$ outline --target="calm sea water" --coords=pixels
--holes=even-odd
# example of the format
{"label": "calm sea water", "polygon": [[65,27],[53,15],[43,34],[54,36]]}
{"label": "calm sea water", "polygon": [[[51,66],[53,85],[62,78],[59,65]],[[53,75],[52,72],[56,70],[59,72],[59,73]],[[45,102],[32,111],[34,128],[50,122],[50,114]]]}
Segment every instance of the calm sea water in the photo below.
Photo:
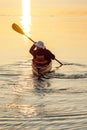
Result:
{"label": "calm sea water", "polygon": [[[0,130],[86,130],[87,128],[87,63],[86,54],[81,53],[77,54],[79,52],[71,54],[71,51],[66,54],[62,58],[62,44],[59,48],[59,53],[56,48],[55,45],[51,45],[51,49],[55,50],[55,54],[61,58],[64,65],[60,68],[58,68],[59,64],[55,61],[53,61],[53,67],[51,72],[45,75],[39,80],[38,77],[34,77],[32,73],[31,62],[31,56],[23,55],[24,51],[19,49],[19,52],[8,51],[8,50],[15,48],[16,51],[17,49],[13,43],[13,48],[12,45],[8,45],[11,46],[7,48],[3,54],[3,59],[1,56],[1,63],[4,62],[0,66]],[[49,36],[53,35],[55,37],[50,37],[50,40],[46,37],[46,41],[55,41],[56,45],[60,40],[63,45],[62,35],[64,39],[66,35],[67,38],[69,33],[73,36],[67,40],[68,46],[70,41],[75,41],[76,44],[83,42],[85,46],[87,34],[83,37],[82,32],[79,32],[79,24],[77,28],[77,32],[73,29],[74,25],[79,23],[80,21],[84,21],[86,17],[79,17],[74,20],[74,24],[72,20],[73,27],[72,27],[73,31],[70,33],[69,28],[67,33],[65,29],[65,34],[60,31],[60,32],[56,30],[56,33],[54,34],[55,31],[53,30],[55,23],[56,19],[58,23],[59,16],[52,17],[54,16],[46,16],[47,20],[51,19],[54,23],[50,23],[52,28],[52,32],[49,31],[50,25],[47,31],[43,32],[45,34]],[[22,42],[23,38],[11,30],[6,28],[5,34],[7,34],[8,31],[10,35],[5,35],[6,38],[7,39],[1,38],[4,44],[9,44],[9,42],[14,43],[14,39],[18,43],[19,41]],[[7,24],[4,26],[10,27],[11,23],[17,21],[17,18],[20,22],[22,17],[18,16],[0,16],[2,21],[7,20]],[[67,25],[65,26],[71,25],[70,19],[62,15],[62,21],[59,21],[58,25]],[[42,37],[42,32],[41,32],[40,36],[35,34],[33,35],[36,40]],[[85,23],[84,31],[86,32],[87,27],[86,22],[82,22],[81,25],[81,30],[84,23]],[[33,19],[37,19],[37,20],[42,18],[42,16],[33,16]],[[63,47],[63,56],[66,51],[64,51],[66,45]],[[44,26],[48,26],[49,24],[46,25],[44,23],[39,27]],[[60,36],[58,40],[56,39],[57,34]],[[79,55],[78,59],[74,56]],[[0,47],[4,48],[4,45]],[[80,55],[82,59],[79,59]],[[43,39],[45,37],[43,34]],[[77,37],[81,35],[82,37]],[[21,44],[20,46],[25,46]],[[71,56],[73,60],[70,59]],[[11,35],[12,33],[12,37],[10,37]],[[75,47],[74,49],[76,49],[76,45]],[[49,44],[48,45],[49,48]]]}

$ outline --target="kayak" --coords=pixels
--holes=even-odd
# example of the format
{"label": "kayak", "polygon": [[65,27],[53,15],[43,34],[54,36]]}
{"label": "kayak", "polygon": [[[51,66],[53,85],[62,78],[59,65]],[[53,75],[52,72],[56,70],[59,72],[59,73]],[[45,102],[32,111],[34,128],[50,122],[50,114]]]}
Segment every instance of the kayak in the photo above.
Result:
{"label": "kayak", "polygon": [[43,75],[51,71],[52,67],[52,62],[49,63],[49,64],[41,66],[39,64],[39,66],[35,64],[34,63],[33,61],[32,64],[32,68],[33,74],[39,76],[39,75]]}
{"label": "kayak", "polygon": [[32,68],[33,74],[39,76],[39,75],[43,75],[51,71],[52,67],[52,62],[51,62],[48,64],[43,66],[39,66],[35,64],[32,62]]}

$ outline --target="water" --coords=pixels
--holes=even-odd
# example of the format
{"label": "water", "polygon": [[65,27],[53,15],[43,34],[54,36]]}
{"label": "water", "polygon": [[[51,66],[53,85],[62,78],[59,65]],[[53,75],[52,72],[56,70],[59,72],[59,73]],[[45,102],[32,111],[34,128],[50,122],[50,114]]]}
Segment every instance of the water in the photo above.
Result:
{"label": "water", "polygon": [[49,73],[39,79],[32,74],[31,61],[31,58],[30,60],[18,62],[14,64],[5,65],[0,67],[0,88],[1,92],[0,95],[0,129],[3,130],[7,129],[10,130],[12,129],[17,130],[26,130],[30,129],[34,130],[50,130],[55,129],[53,130],[66,129],[76,129],[83,130],[87,129],[87,65],[83,64],[69,63],[64,63],[64,66],[58,69],[57,67],[58,67],[57,63],[53,64],[53,67],[52,72]]}
{"label": "water", "polygon": [[11,29],[11,25],[14,21],[19,25],[21,25],[21,15],[0,15],[1,21],[1,28],[0,32],[1,36],[1,40],[0,49],[0,130],[87,130],[87,54],[86,50],[87,46],[86,44],[87,40],[87,19],[86,15],[82,16],[76,15],[70,15],[72,14],[66,15],[66,14],[61,16],[57,15],[33,15],[32,18],[31,37],[35,40],[41,39],[45,41],[47,47],[53,51],[58,59],[64,64],[62,67],[58,68],[59,64],[55,61],[53,61],[53,67],[51,72],[45,75],[39,79],[32,74],[31,61],[31,57],[28,53],[28,49],[30,48],[31,44],[29,41]]}

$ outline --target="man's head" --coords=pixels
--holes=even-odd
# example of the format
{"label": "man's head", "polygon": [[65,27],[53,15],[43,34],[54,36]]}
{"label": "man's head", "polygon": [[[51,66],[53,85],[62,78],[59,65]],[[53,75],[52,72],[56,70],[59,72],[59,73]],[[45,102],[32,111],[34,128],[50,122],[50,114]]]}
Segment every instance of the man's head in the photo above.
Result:
{"label": "man's head", "polygon": [[47,47],[45,47],[43,42],[42,41],[38,41],[35,45],[40,48],[45,49]]}

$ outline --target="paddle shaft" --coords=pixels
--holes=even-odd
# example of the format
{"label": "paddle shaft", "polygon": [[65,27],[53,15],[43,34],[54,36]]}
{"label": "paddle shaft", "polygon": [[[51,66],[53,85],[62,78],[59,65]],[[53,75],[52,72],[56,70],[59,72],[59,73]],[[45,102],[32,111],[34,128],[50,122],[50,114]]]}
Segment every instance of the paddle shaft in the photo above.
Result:
{"label": "paddle shaft", "polygon": [[24,34],[28,39],[34,43],[37,43],[29,37],[25,34]]}
{"label": "paddle shaft", "polygon": [[56,61],[61,64],[61,67],[63,65],[59,60],[55,58]]}

